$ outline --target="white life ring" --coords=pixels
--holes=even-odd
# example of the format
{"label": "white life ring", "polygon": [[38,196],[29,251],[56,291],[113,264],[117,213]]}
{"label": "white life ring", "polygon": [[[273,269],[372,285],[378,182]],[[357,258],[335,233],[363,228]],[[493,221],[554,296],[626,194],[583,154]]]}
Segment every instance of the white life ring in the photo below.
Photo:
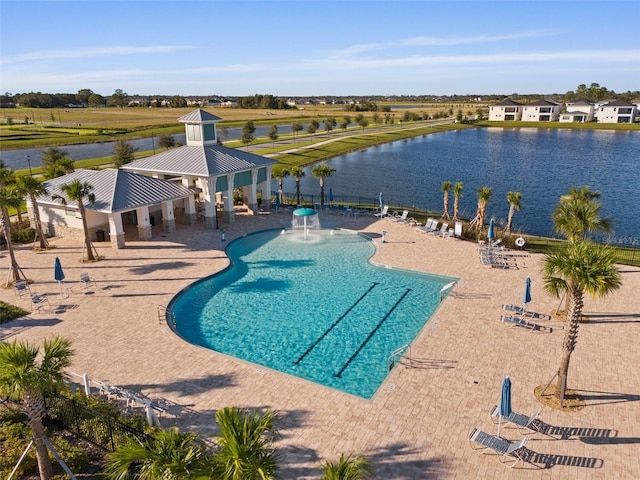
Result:
{"label": "white life ring", "polygon": [[523,237],[519,237],[515,240],[515,244],[519,247],[521,248],[525,245],[525,241]]}

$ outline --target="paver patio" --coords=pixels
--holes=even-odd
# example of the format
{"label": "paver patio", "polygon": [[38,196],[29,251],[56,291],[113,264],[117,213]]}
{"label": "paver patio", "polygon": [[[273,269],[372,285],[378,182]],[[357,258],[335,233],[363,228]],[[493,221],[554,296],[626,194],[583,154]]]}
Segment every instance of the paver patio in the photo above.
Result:
{"label": "paver patio", "polygon": [[[412,345],[411,357],[417,360],[413,369],[399,364],[370,401],[185,343],[157,318],[157,309],[190,283],[228,265],[219,231],[207,230],[200,224],[180,227],[168,235],[155,226],[152,241],[127,240],[127,248],[113,251],[106,244],[96,244],[104,259],[94,264],[79,264],[82,245],[59,237],[50,241],[57,248],[35,254],[29,247],[17,247],[17,258],[34,291],[47,295],[54,308],[0,326],[0,337],[5,340],[21,339],[36,342],[55,334],[71,338],[76,352],[71,371],[176,404],[171,415],[160,418],[164,426],[176,425],[203,433],[215,432],[214,412],[227,405],[255,408],[271,407],[281,413],[282,479],[317,478],[321,461],[337,459],[341,452],[361,452],[371,459],[379,479],[465,479],[469,478],[640,479],[640,349],[637,345],[640,322],[640,268],[622,266],[623,286],[611,296],[598,301],[585,297],[586,322],[582,325],[569,372],[569,387],[581,391],[588,406],[578,413],[564,413],[544,408],[541,415],[553,436],[535,435],[528,444],[535,464],[513,469],[504,468],[493,455],[481,455],[471,449],[467,437],[474,426],[496,434],[489,412],[499,399],[501,381],[506,374],[512,379],[513,410],[532,415],[539,407],[532,390],[549,382],[558,368],[564,331],[562,322],[552,321],[553,333],[529,332],[500,322],[502,303],[521,303],[525,276],[532,276],[532,311],[551,313],[559,303],[543,291],[540,255],[515,252],[518,269],[494,269],[480,264],[474,243],[433,236],[389,220],[370,217],[345,218],[326,214],[323,219],[371,235],[378,245],[374,262],[461,278]],[[225,227],[227,241],[258,229],[279,228],[291,221],[289,213],[241,217]],[[66,277],[65,286],[75,286],[67,298],[59,298],[60,290],[53,278],[54,257],[60,257]],[[0,289],[1,300],[30,309],[29,301],[8,289]],[[98,285],[87,293],[79,282],[80,272],[88,272]],[[9,264],[6,252],[1,252],[0,271],[6,276]],[[520,438],[514,429],[502,430],[511,439]],[[381,231],[387,231],[386,243],[381,243]]]}

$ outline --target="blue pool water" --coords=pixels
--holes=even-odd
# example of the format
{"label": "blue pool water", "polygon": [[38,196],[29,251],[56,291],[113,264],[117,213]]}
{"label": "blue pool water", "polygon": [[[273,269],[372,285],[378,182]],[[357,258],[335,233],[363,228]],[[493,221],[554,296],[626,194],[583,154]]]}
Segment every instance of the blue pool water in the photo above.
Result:
{"label": "blue pool water", "polygon": [[228,269],[197,282],[176,296],[169,306],[175,318],[177,333],[191,343],[366,398],[372,396],[388,374],[388,357],[396,348],[411,343],[439,305],[441,288],[455,279],[376,266],[368,263],[376,248],[370,239],[352,232],[323,230],[312,232],[305,241],[299,233],[270,230],[249,235],[231,242],[226,251],[233,264]]}

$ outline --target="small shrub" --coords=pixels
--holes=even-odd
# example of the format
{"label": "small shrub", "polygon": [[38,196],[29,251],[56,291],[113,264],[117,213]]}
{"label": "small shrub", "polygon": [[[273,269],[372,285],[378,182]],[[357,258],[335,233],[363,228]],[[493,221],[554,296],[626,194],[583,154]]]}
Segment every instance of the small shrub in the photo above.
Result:
{"label": "small shrub", "polygon": [[24,244],[33,242],[35,237],[35,229],[29,227],[22,229],[13,232],[12,237],[13,242],[18,243]]}

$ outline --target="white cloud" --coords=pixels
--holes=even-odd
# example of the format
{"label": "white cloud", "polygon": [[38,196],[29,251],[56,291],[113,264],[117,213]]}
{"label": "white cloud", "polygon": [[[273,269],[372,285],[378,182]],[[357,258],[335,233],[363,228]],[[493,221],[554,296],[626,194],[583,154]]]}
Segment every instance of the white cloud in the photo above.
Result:
{"label": "white cloud", "polygon": [[483,35],[466,37],[462,36],[428,37],[413,37],[390,42],[362,44],[358,44],[342,49],[326,52],[329,56],[338,58],[345,57],[350,57],[361,53],[385,50],[400,47],[452,46],[467,45],[509,41],[526,38],[548,36],[557,34],[559,32],[552,30],[534,30],[510,34],[496,35]]}
{"label": "white cloud", "polygon": [[83,48],[71,50],[60,50],[44,51],[25,53],[9,57],[1,58],[0,64],[12,64],[32,61],[86,58],[92,58],[100,56],[115,56],[139,54],[159,54],[170,53],[198,48],[193,46],[183,46],[160,45],[156,46],[119,46],[97,47]]}

